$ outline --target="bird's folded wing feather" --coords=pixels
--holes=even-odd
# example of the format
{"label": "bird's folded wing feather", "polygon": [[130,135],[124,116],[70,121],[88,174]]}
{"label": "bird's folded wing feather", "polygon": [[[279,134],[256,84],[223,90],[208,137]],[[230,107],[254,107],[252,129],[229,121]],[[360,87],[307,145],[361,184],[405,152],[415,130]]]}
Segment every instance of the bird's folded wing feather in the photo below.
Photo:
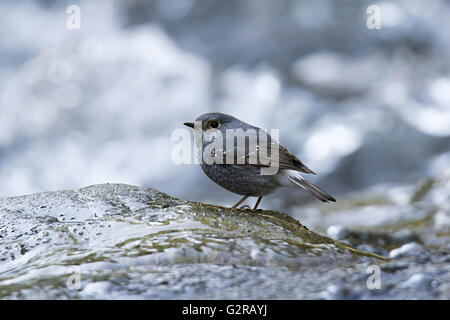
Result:
{"label": "bird's folded wing feather", "polygon": [[[265,143],[257,146],[255,150],[245,150],[245,160],[238,156],[237,147],[234,148],[233,164],[254,165],[267,167],[272,166],[276,166],[278,161],[279,169],[288,169],[310,174],[317,174],[310,169],[291,153],[281,144],[274,142],[272,143]],[[229,163],[226,159],[226,154],[224,154],[223,163],[225,164]],[[276,152],[277,148],[278,150],[278,158]]]}
{"label": "bird's folded wing feather", "polygon": [[277,161],[276,152],[277,147],[278,149],[278,155],[279,169],[289,169],[306,173],[311,174],[316,174],[304,164],[295,156],[291,153],[282,145],[278,143],[272,143],[270,148],[265,148],[262,146],[259,147],[259,162],[263,164],[272,163]]}

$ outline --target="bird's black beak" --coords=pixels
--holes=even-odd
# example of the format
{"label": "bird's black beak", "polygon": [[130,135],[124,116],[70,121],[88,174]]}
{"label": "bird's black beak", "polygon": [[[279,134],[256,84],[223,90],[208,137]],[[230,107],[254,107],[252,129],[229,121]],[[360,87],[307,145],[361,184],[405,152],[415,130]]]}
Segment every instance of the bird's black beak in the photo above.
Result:
{"label": "bird's black beak", "polygon": [[189,127],[194,128],[194,123],[186,122],[183,124]]}

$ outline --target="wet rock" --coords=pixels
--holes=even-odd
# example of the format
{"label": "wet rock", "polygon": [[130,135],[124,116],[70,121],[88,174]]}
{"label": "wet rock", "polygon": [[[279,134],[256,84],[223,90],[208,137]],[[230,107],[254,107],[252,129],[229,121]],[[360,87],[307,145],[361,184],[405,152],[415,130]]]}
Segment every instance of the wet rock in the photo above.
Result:
{"label": "wet rock", "polygon": [[[166,275],[180,280],[184,277],[180,271],[182,264],[194,270],[201,265],[211,266],[258,267],[259,279],[267,279],[266,268],[303,272],[312,267],[324,274],[330,273],[336,264],[344,270],[351,267],[355,262],[372,261],[382,262],[388,260],[373,253],[357,250],[343,243],[313,232],[288,215],[273,211],[232,209],[193,202],[182,201],[155,190],[120,184],[102,184],[76,190],[49,192],[20,197],[0,199],[0,249],[2,261],[0,268],[0,297],[54,298],[61,297],[105,298],[134,297],[141,293],[146,297],[159,297],[177,298],[180,291],[209,280],[198,276],[191,278],[188,283],[168,281],[152,291],[156,279]],[[259,289],[255,287],[255,292],[251,291],[249,297],[264,297],[255,293]],[[142,277],[152,278],[142,282]],[[222,297],[232,296],[225,293]]]}
{"label": "wet rock", "polygon": [[348,231],[343,227],[339,225],[331,225],[327,230],[327,235],[334,239],[340,240],[344,239],[347,235]]}
{"label": "wet rock", "polygon": [[418,243],[412,242],[414,243],[409,243],[402,246],[393,250],[389,253],[389,257],[391,258],[395,258],[409,256],[415,256],[420,255],[423,250],[422,245],[421,247]]}
{"label": "wet rock", "polygon": [[420,274],[415,274],[411,276],[408,280],[401,284],[402,287],[407,288],[411,288],[419,290],[427,290],[431,288],[437,287],[438,283],[435,279],[434,281],[433,278],[427,274],[419,273]]}
{"label": "wet rock", "polygon": [[[343,199],[325,213],[315,212],[321,220],[328,235],[342,240],[334,240],[311,230],[289,216],[275,211],[239,209],[233,209],[176,199],[156,190],[120,184],[103,184],[75,190],[43,193],[20,197],[0,199],[0,298],[157,299],[428,299],[448,299],[450,273],[448,269],[449,238],[435,230],[432,217],[416,220],[404,215],[405,221],[394,219],[390,229],[384,229],[379,226],[362,228],[356,226],[350,217],[357,214],[362,205],[345,209],[349,217],[343,216],[342,208],[349,200]],[[406,211],[415,208],[430,211],[435,194],[443,194],[436,182],[431,189],[409,205],[411,197],[401,197],[400,204]],[[397,214],[395,202],[391,202],[388,214]],[[360,203],[370,203],[361,192]],[[337,220],[335,214],[342,219],[340,224],[327,224]],[[390,254],[395,258],[391,261],[380,258]],[[367,285],[379,281],[380,288]],[[311,209],[305,205],[301,212],[306,213]],[[369,277],[380,276],[377,281]],[[322,229],[313,223],[314,229]]]}
{"label": "wet rock", "polygon": [[[381,289],[371,290],[361,285],[363,270],[368,266],[360,266],[361,271],[356,273],[360,278],[335,279],[332,283],[341,289],[347,287],[351,294],[361,299],[450,299],[447,282],[450,282],[450,273],[448,267],[450,248],[447,226],[450,189],[450,179],[447,174],[434,178],[426,178],[412,185],[406,186],[390,186],[382,185],[361,191],[342,198],[333,206],[323,206],[314,203],[301,207],[294,211],[294,216],[315,230],[326,230],[328,235],[360,250],[372,252],[393,258],[392,262],[380,264]],[[326,298],[344,297],[324,290]],[[416,288],[429,288],[426,290],[420,290]]]}

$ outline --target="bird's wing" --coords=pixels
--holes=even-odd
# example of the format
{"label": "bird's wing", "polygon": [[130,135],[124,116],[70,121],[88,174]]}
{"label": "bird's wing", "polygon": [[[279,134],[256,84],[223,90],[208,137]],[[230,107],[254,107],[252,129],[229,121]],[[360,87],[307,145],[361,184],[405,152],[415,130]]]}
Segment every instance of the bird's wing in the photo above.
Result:
{"label": "bird's wing", "polygon": [[[288,169],[309,174],[317,174],[310,169],[291,153],[281,144],[275,142],[271,143],[269,142],[258,145],[257,150],[245,150],[245,155],[239,158],[236,145],[234,148],[234,153],[233,162],[229,163],[226,158],[226,154],[223,154],[223,164],[232,164],[253,165],[265,167],[274,166],[278,163],[278,169]],[[278,148],[278,158],[276,154],[276,148]]]}
{"label": "bird's wing", "polygon": [[[310,174],[317,174],[310,169],[303,163],[294,155],[290,152],[282,145],[278,143],[273,143],[271,146],[274,151],[278,146],[278,153],[279,169],[288,169],[305,173]],[[271,161],[276,161],[276,155],[270,150],[265,150],[260,145],[260,151],[258,155],[260,162],[265,164]],[[273,153],[275,160],[271,159]]]}

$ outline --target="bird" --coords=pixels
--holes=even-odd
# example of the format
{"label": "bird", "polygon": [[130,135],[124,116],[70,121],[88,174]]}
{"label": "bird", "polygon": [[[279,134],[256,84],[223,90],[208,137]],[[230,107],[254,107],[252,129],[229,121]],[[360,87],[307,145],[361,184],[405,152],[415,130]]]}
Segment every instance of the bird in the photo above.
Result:
{"label": "bird", "polygon": [[[184,125],[194,129],[195,150],[203,152],[197,154],[200,158],[204,155],[210,155],[215,161],[200,161],[201,167],[206,176],[222,187],[232,192],[243,196],[232,208],[236,208],[249,197],[258,197],[253,210],[257,209],[263,197],[274,192],[279,188],[285,186],[302,188],[307,191],[316,198],[323,202],[336,202],[335,198],[308,181],[304,178],[302,174],[317,174],[273,138],[264,130],[240,120],[230,115],[217,112],[210,112],[201,115],[192,122],[185,122]],[[248,132],[258,132],[255,149],[251,149],[251,139],[239,136]],[[263,169],[269,170],[269,161],[273,161],[278,167],[275,174],[262,174]],[[232,146],[228,144],[219,138],[225,139],[229,137],[233,137]],[[275,162],[271,156],[276,154],[276,150],[272,148],[278,148],[278,158]],[[244,145],[238,143],[239,138],[243,139]],[[198,135],[200,139],[196,139],[196,129],[198,129]],[[226,136],[233,132],[235,136]],[[265,142],[261,137],[267,136]],[[220,146],[210,148],[213,144]],[[220,147],[222,142],[226,147]],[[251,150],[256,150],[256,155]]]}

